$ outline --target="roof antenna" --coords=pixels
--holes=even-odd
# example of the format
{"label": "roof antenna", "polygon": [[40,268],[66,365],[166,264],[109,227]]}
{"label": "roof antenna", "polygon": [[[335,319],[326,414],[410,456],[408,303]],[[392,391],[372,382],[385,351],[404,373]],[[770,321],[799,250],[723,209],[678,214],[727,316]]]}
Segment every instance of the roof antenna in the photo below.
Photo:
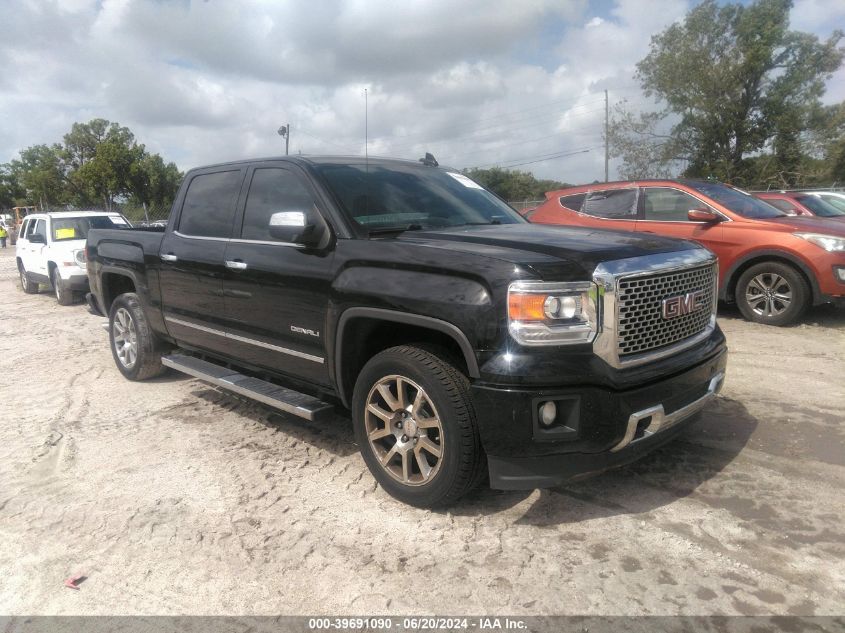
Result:
{"label": "roof antenna", "polygon": [[439,164],[438,162],[432,154],[426,151],[425,157],[417,160],[427,166],[437,167]]}

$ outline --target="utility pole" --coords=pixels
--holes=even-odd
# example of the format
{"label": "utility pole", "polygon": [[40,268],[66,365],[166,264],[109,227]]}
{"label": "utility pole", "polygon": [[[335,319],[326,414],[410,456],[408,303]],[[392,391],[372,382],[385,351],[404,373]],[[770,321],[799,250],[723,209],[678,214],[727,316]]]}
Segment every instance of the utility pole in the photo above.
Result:
{"label": "utility pole", "polygon": [[608,92],[605,88],[604,92],[605,98],[605,182],[609,182],[609,137],[608,139],[609,131],[609,113]]}
{"label": "utility pole", "polygon": [[290,125],[289,123],[282,126],[278,129],[277,133],[285,139],[285,155],[288,155],[289,151],[290,126]]}
{"label": "utility pole", "polygon": [[365,88],[365,159],[368,160],[368,90],[369,89]]}

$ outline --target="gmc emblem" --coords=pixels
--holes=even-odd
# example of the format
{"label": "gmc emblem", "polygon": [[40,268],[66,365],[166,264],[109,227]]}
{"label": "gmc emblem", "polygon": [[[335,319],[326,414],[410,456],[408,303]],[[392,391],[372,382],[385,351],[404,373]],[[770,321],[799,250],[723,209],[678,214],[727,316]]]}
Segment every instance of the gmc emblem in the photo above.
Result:
{"label": "gmc emblem", "polygon": [[705,293],[701,290],[696,290],[685,294],[663,299],[661,303],[661,312],[663,320],[669,320],[698,311],[704,307]]}

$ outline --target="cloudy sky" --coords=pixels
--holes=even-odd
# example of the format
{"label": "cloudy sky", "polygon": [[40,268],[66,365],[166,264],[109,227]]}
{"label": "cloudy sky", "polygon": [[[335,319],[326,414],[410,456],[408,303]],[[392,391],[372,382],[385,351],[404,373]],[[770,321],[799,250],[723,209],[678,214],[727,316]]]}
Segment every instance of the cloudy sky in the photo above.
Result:
{"label": "cloudy sky", "polygon": [[[323,0],[255,1],[1,0],[0,9],[0,162],[8,161],[27,145],[58,142],[74,122],[100,117],[128,126],[142,143],[185,169],[209,162],[282,153],[283,141],[275,132],[281,124],[291,123],[291,153],[364,153],[364,90],[368,90],[369,154],[416,158],[430,150],[442,163],[459,167],[514,166],[544,177],[579,183],[603,177],[602,132],[605,88],[612,104],[623,99],[646,106],[633,77],[633,66],[646,53],[650,36],[684,15],[693,4],[685,0]],[[845,29],[844,0],[796,0],[792,26],[826,37],[836,28]],[[829,81],[826,103],[845,100],[845,70]]]}

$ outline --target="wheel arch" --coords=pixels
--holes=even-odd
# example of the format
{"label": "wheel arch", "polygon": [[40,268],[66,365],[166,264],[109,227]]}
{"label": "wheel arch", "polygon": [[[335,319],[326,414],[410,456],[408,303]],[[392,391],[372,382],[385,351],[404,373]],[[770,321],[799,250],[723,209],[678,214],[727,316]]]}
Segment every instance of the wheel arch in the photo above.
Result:
{"label": "wheel arch", "polygon": [[401,344],[428,343],[445,349],[454,363],[471,378],[478,378],[480,373],[475,352],[464,333],[452,323],[431,317],[378,308],[348,308],[340,317],[335,338],[334,359],[335,379],[339,396],[344,406],[349,407],[357,375],[371,357],[382,350]]}
{"label": "wheel arch", "polygon": [[792,266],[805,278],[811,291],[811,301],[814,306],[821,302],[821,295],[816,277],[808,265],[797,257],[787,252],[775,250],[768,250],[764,251],[756,251],[735,262],[725,275],[725,280],[719,294],[719,298],[724,301],[733,302],[735,298],[736,285],[744,272],[756,264],[772,261]]}
{"label": "wheel arch", "polygon": [[100,276],[103,305],[106,314],[108,314],[115,299],[121,294],[128,292],[137,292],[139,287],[135,276],[129,271],[121,269],[114,269],[104,268]]}

